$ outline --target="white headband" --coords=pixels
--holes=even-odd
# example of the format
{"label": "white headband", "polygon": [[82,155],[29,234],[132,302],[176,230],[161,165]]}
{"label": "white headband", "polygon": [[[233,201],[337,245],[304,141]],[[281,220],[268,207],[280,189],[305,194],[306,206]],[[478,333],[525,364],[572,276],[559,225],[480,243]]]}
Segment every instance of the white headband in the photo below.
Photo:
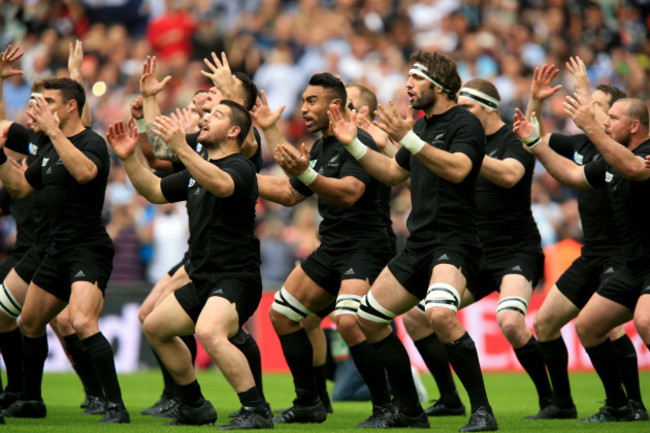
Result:
{"label": "white headband", "polygon": [[42,93],[35,92],[31,93],[30,98],[31,99],[35,99],[37,97],[42,97],[43,95]]}
{"label": "white headband", "polygon": [[428,70],[426,66],[425,66],[420,63],[414,63],[408,72],[420,76],[426,79],[436,86],[443,90],[445,92],[449,94],[450,90],[435,80],[428,74]]}
{"label": "white headband", "polygon": [[477,102],[481,105],[487,108],[492,109],[498,109],[499,102],[495,97],[490,96],[485,93],[475,89],[467,87],[462,87],[459,92],[459,96],[468,98],[473,100]]}

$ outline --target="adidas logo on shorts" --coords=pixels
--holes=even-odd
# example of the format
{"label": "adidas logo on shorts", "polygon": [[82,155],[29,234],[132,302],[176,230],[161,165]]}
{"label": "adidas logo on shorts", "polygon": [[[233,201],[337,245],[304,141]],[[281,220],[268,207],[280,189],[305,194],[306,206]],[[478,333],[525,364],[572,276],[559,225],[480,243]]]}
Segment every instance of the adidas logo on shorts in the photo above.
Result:
{"label": "adidas logo on shorts", "polygon": [[356,272],[352,269],[354,268],[350,268],[343,274],[346,275],[354,275],[355,273]]}
{"label": "adidas logo on shorts", "polygon": [[85,272],[84,274],[83,270],[79,270],[75,275],[76,276],[73,278],[77,278],[86,277]]}
{"label": "adidas logo on shorts", "polygon": [[449,258],[446,253],[442,255],[438,258],[438,261],[446,261],[444,260],[448,261],[449,259]]}
{"label": "adidas logo on shorts", "polygon": [[511,267],[511,271],[517,271],[521,272],[523,271],[521,267],[518,265],[517,265],[512,268]]}

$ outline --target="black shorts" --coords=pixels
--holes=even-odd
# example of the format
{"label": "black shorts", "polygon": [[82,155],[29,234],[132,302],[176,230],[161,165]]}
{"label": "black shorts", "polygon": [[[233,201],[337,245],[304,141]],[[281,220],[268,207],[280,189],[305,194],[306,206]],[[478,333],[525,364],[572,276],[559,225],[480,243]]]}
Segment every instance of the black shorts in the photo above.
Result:
{"label": "black shorts", "polygon": [[405,289],[419,299],[425,298],[430,282],[432,269],[439,264],[451,264],[459,269],[468,282],[474,279],[478,270],[481,251],[478,246],[461,244],[433,243],[407,242],[406,247],[388,264],[388,268],[393,275]]}
{"label": "black shorts", "polygon": [[174,275],[182,266],[186,266],[185,267],[186,272],[189,272],[189,250],[187,250],[180,262],[175,265],[167,272],[170,277]]}
{"label": "black shorts", "polygon": [[528,252],[520,251],[510,254],[510,257],[498,263],[487,263],[482,258],[479,271],[474,279],[468,283],[468,288],[477,302],[494,291],[499,291],[502,279],[506,275],[514,274],[521,275],[528,280],[533,288],[536,286],[543,273],[544,260],[544,256],[541,250],[538,252]]}
{"label": "black shorts", "polygon": [[306,258],[301,264],[303,271],[315,282],[326,291],[336,297],[339,291],[342,280],[352,279],[370,280],[371,285],[390,259],[390,252],[368,248],[354,247],[347,251],[333,250],[319,247]]}
{"label": "black shorts", "polygon": [[596,293],[603,297],[626,307],[633,312],[643,289],[650,286],[650,272],[647,272],[643,275],[635,275],[629,271],[628,267],[623,264],[617,271],[604,281],[604,283],[597,289]]}
{"label": "black shorts", "polygon": [[262,286],[261,277],[246,277],[232,278],[230,277],[219,280],[207,287],[197,290],[193,282],[188,283],[175,291],[174,295],[181,306],[194,322],[196,323],[200,314],[209,298],[213,296],[221,297],[235,304],[240,327],[254,314],[260,303],[262,294]]}
{"label": "black shorts", "polygon": [[336,302],[337,301],[334,301],[327,307],[321,310],[314,313],[315,314],[322,319],[323,319],[329,315],[329,314],[335,310]]}
{"label": "black shorts", "polygon": [[63,249],[58,252],[46,254],[32,279],[36,285],[65,302],[69,301],[72,283],[79,281],[85,281],[97,284],[103,295],[112,270],[112,263],[114,252],[112,246],[102,245],[75,245],[74,247]]}
{"label": "black shorts", "polygon": [[36,247],[32,247],[24,254],[20,260],[14,267],[14,269],[20,278],[28,283],[31,282],[33,277],[40,265],[44,257],[44,251]]}
{"label": "black shorts", "polygon": [[4,280],[11,269],[15,267],[16,265],[20,260],[17,256],[11,255],[0,265],[0,281],[4,281]]}
{"label": "black shorts", "polygon": [[598,288],[622,266],[620,262],[602,258],[596,259],[591,259],[580,255],[560,277],[556,283],[558,290],[572,302],[578,309],[582,309]]}

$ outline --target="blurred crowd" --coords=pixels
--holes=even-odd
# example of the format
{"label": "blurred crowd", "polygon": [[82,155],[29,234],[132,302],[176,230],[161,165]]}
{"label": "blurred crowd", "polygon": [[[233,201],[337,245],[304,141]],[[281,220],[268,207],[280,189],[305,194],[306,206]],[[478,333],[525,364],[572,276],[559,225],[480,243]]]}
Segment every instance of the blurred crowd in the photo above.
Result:
{"label": "blurred crowd", "polygon": [[[291,142],[311,144],[317,138],[306,133],[300,113],[300,96],[311,74],[327,70],[340,76],[344,82],[361,82],[375,90],[380,104],[392,99],[403,111],[408,103],[404,89],[409,55],[419,49],[445,52],[457,60],[462,81],[478,77],[491,80],[500,92],[502,118],[510,120],[515,107],[526,107],[533,68],[544,63],[556,64],[564,71],[557,79],[571,93],[571,78],[563,63],[571,56],[579,56],[586,62],[591,85],[613,83],[633,97],[650,100],[650,42],[648,38],[650,1],[509,0],[23,0],[0,0],[0,47],[19,44],[25,53],[19,64],[24,73],[5,82],[4,99],[8,118],[23,123],[32,81],[45,76],[67,76],[68,42],[80,38],[85,52],[82,69],[95,130],[103,134],[112,121],[129,118],[129,102],[139,93],[138,83],[146,55],[157,55],[161,76],[170,75],[174,79],[158,100],[163,114],[189,105],[196,90],[209,88],[210,83],[201,73],[211,52],[226,51],[231,69],[247,73],[266,94],[272,109],[286,104],[282,126]],[[182,205],[151,206],[135,194],[116,158],[106,199],[106,225],[117,246],[113,281],[155,281],[179,260],[187,247],[187,213]],[[262,245],[262,274],[267,286],[283,281],[294,265],[317,245],[318,212],[312,199],[291,210],[260,200],[258,207],[258,232]],[[580,240],[581,232],[575,194],[559,185],[539,166],[532,191],[534,215],[546,247],[564,239]],[[399,243],[404,242],[411,195],[402,188],[394,188],[391,211]],[[568,134],[580,132],[563,112],[561,94],[553,99],[544,114],[550,129]],[[0,222],[1,248],[7,249],[11,242],[11,219]],[[265,172],[277,172],[268,148],[264,146]]]}

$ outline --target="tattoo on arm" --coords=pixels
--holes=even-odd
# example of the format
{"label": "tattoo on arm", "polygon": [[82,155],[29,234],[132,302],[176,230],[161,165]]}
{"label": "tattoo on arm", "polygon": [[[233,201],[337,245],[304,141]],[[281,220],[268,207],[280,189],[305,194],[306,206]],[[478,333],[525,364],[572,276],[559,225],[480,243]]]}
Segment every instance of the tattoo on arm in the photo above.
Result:
{"label": "tattoo on arm", "polygon": [[290,186],[289,190],[291,194],[293,202],[293,204],[299,203],[299,202],[303,201],[306,197],[295,189],[293,186]]}
{"label": "tattoo on arm", "polygon": [[147,124],[147,136],[152,146],[153,153],[158,159],[175,162],[180,162],[179,157],[172,151],[168,147],[164,140],[157,135],[153,131],[153,127]]}

